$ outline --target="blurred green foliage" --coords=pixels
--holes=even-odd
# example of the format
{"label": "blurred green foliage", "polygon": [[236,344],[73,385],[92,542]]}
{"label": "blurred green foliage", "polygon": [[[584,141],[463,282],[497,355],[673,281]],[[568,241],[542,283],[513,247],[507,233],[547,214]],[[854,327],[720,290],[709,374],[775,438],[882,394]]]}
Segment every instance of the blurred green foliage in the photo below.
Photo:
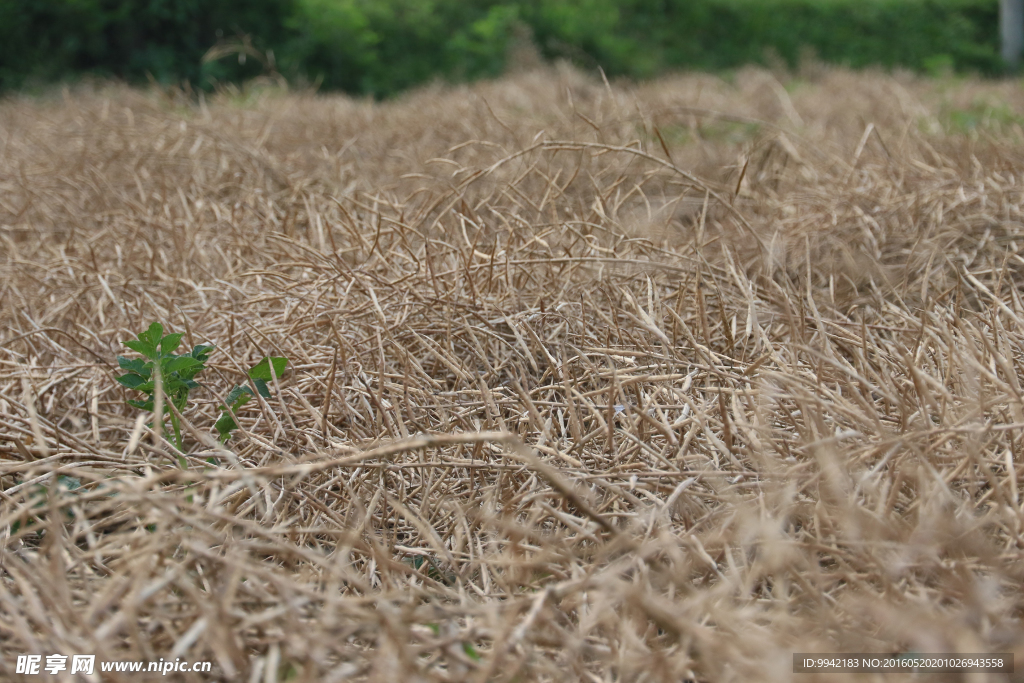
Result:
{"label": "blurred green foliage", "polygon": [[292,37],[287,50],[286,69],[333,89],[378,95],[388,95],[438,77],[461,80],[499,75],[505,66],[505,56],[516,25],[521,21],[519,3],[501,3],[490,0],[295,0],[295,13],[286,21]]}
{"label": "blurred green foliage", "polygon": [[[71,0],[0,0],[0,90],[51,82],[90,72],[137,82],[150,77],[165,83],[187,80],[195,87],[210,88],[218,81],[239,81],[270,71],[347,92],[385,96],[433,79],[464,80],[499,75],[505,68],[510,48],[530,35],[544,57],[568,59],[589,69],[600,66],[611,76],[649,77],[669,69],[727,69],[750,63],[765,63],[770,54],[794,67],[807,52],[824,61],[858,67],[876,65],[934,72],[950,68],[994,75],[1003,69],[998,54],[998,2],[992,0]],[[217,44],[219,59],[202,59]]]}
{"label": "blurred green foliage", "polygon": [[982,132],[1005,136],[1015,130],[1019,138],[1024,132],[1024,118],[1016,113],[1006,102],[977,99],[968,107],[958,108],[947,105],[942,107],[939,119],[947,134],[960,134],[973,137]]}
{"label": "blurred green foliage", "polygon": [[256,49],[270,49],[290,39],[282,21],[294,11],[292,0],[0,0],[0,89],[63,80],[84,72],[136,82],[151,77],[164,83],[188,80],[195,84],[210,83],[212,79],[241,80],[260,74],[264,69],[258,61],[221,60],[204,64],[201,57],[218,41],[244,35],[253,36]]}
{"label": "blurred green foliage", "polygon": [[998,50],[998,3],[993,0],[618,0],[536,0],[531,23],[546,56],[572,56],[579,49],[610,74],[644,77],[672,68],[721,70],[751,63],[765,63],[773,54],[794,68],[805,54],[812,54],[822,61],[856,67],[875,65],[928,71],[947,63],[957,69],[992,74],[1002,71]]}

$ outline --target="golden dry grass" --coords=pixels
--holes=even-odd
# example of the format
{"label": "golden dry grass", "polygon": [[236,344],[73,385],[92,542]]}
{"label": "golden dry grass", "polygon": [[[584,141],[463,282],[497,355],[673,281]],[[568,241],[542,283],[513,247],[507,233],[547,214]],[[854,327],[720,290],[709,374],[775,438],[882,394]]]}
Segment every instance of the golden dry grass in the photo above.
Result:
{"label": "golden dry grass", "polygon": [[[211,659],[215,673],[177,676],[193,681],[826,681],[792,673],[793,651],[1024,652],[1021,460],[1024,449],[1022,192],[1024,95],[1016,83],[943,82],[821,69],[786,87],[768,71],[742,71],[731,84],[710,76],[681,76],[638,86],[612,85],[558,68],[462,88],[430,88],[385,104],[261,90],[195,103],[108,86],[0,104],[0,526],[0,677],[13,681],[16,654],[93,653],[106,660]],[[187,418],[188,470],[137,418],[116,378],[120,344],[155,320],[218,348]],[[218,403],[247,367],[267,353],[292,359],[274,400],[248,405],[226,450],[209,438]],[[105,674],[103,680],[145,680],[145,676]]]}

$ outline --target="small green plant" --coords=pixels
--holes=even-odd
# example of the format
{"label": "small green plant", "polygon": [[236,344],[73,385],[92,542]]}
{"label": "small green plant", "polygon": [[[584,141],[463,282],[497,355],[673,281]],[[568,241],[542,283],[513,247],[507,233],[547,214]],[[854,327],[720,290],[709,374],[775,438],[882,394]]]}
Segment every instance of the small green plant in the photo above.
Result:
{"label": "small green plant", "polygon": [[[238,385],[231,390],[226,400],[226,405],[218,406],[222,414],[215,424],[221,443],[225,443],[230,437],[232,431],[238,427],[234,417],[241,408],[248,403],[254,395],[252,389],[245,385]],[[271,396],[268,384],[275,376],[279,378],[287,366],[288,360],[284,357],[267,357],[249,370],[248,375],[260,396],[269,399]],[[273,371],[271,375],[271,363]]]}
{"label": "small green plant", "polygon": [[987,131],[1002,134],[1016,126],[1024,126],[1024,117],[1020,116],[1005,102],[980,100],[976,100],[967,108],[958,108],[944,107],[940,117],[945,128],[949,133],[966,135],[970,136],[975,135],[980,131]]}
{"label": "small green plant", "polygon": [[456,577],[454,573],[442,570],[433,557],[416,555],[401,561],[416,570],[421,571],[426,564],[426,574],[429,578],[446,585],[453,585],[456,581]]}
{"label": "small green plant", "polygon": [[[163,334],[163,326],[155,321],[134,340],[124,341],[123,345],[144,356],[146,360],[117,356],[119,367],[127,372],[116,380],[127,388],[142,392],[146,398],[142,400],[127,400],[128,404],[138,409],[156,412],[157,381],[159,377],[164,398],[172,404],[180,415],[186,408],[190,391],[198,387],[195,377],[204,369],[210,353],[215,347],[211,345],[197,345],[190,353],[178,355],[173,354],[181,344],[182,333]],[[184,453],[180,422],[176,413],[167,411],[173,430],[172,443],[180,453]],[[183,469],[186,465],[183,456],[178,457]]]}

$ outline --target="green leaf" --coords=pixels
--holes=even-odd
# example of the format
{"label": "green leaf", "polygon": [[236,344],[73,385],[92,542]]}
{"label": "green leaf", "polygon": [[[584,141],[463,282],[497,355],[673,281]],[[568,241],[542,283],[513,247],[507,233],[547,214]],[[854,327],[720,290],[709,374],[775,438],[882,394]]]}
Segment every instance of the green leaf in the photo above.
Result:
{"label": "green leaf", "polygon": [[211,351],[216,347],[213,345],[196,345],[193,349],[190,355],[200,361],[205,362],[208,358]]}
{"label": "green leaf", "polygon": [[288,359],[283,357],[270,357],[264,359],[248,371],[249,377],[255,380],[271,381],[270,363],[273,363],[273,372],[279,379],[284,371],[288,363]]}
{"label": "green leaf", "polygon": [[199,365],[180,371],[177,375],[188,384],[191,389],[200,386],[199,384],[193,381],[193,377],[206,368],[200,361]]}
{"label": "green leaf", "polygon": [[227,405],[231,406],[232,410],[236,410],[244,405],[253,395],[252,390],[243,385],[237,385],[231,390],[226,399]]}
{"label": "green leaf", "polygon": [[234,386],[226,398],[226,403],[229,405],[233,405],[244,395],[251,395],[252,391],[248,387],[241,385]]}
{"label": "green leaf", "polygon": [[144,376],[148,376],[146,365],[141,359],[129,359],[123,356],[118,356],[117,359],[119,367],[125,370],[129,370]]}
{"label": "green leaf", "polygon": [[462,645],[464,653],[471,659],[475,661],[480,661],[481,657],[472,644],[467,642],[463,642]]}
{"label": "green leaf", "polygon": [[132,389],[136,389],[140,386],[146,383],[146,378],[134,373],[128,373],[117,378],[117,382],[126,387]]}
{"label": "green leaf", "polygon": [[[221,443],[226,442],[230,437],[231,431],[239,427],[224,404],[218,407],[224,412],[214,425],[219,434]],[[253,396],[252,390],[243,385],[238,385],[233,388],[226,399],[227,405],[231,406],[231,411],[237,411],[243,407]]]}
{"label": "green leaf", "polygon": [[169,382],[170,391],[177,393],[180,392],[187,396],[192,387],[189,386],[190,380],[181,379],[178,374],[173,374],[170,378]]}
{"label": "green leaf", "polygon": [[123,345],[151,359],[157,359],[159,356],[156,346],[144,341],[129,340],[129,341],[122,342]]}
{"label": "green leaf", "polygon": [[137,338],[155,349],[159,345],[163,335],[163,326],[157,322],[152,322],[147,331],[139,334]]}
{"label": "green leaf", "polygon": [[202,362],[190,356],[179,356],[165,360],[162,364],[163,373],[167,376],[175,372],[186,371],[197,366],[202,366]]}
{"label": "green leaf", "polygon": [[225,412],[221,416],[216,422],[214,426],[220,436],[220,439],[222,443],[226,442],[230,436],[231,431],[237,428],[237,424],[230,414]]}
{"label": "green leaf", "polygon": [[142,401],[129,399],[127,400],[127,404],[138,409],[148,411],[153,411],[154,407],[154,400],[150,399],[146,401]]}
{"label": "green leaf", "polygon": [[168,354],[172,353],[177,349],[180,344],[183,333],[173,333],[163,337],[160,343],[160,348],[163,354]]}
{"label": "green leaf", "polygon": [[256,387],[258,392],[260,396],[267,399],[271,398],[271,394],[268,387],[267,383],[262,379],[254,379],[253,382]]}

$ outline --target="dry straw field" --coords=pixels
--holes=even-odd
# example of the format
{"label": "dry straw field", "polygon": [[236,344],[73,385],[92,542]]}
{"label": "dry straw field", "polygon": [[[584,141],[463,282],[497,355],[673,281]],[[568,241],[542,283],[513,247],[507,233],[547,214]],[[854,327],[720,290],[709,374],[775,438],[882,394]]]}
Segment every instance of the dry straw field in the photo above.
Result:
{"label": "dry straw field", "polygon": [[[692,74],[640,85],[611,84],[555,67],[467,87],[430,87],[386,104],[257,88],[192,102],[178,94],[98,86],[0,104],[0,679],[17,681],[16,654],[96,653],[98,660],[209,660],[214,672],[150,678],[189,681],[852,681],[792,673],[792,652],[1024,652],[1022,499],[1024,318],[1024,135],[1020,84],[812,70],[797,80],[749,69],[729,80]],[[215,349],[182,416],[184,457],[152,417],[124,403],[140,396],[118,384],[117,355],[153,321]],[[212,429],[227,392],[267,355],[290,360],[268,393],[238,410],[238,428],[223,446]],[[105,673],[90,680],[147,680],[146,675]]]}

